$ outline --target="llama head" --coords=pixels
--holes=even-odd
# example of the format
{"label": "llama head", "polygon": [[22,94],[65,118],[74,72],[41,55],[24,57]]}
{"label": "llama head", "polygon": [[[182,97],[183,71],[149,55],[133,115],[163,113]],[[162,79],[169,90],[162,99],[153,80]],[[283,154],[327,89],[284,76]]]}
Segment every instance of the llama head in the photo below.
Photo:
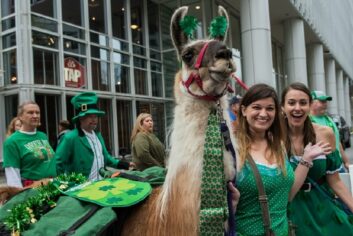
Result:
{"label": "llama head", "polygon": [[181,61],[182,65],[179,81],[177,81],[181,90],[190,94],[195,97],[206,100],[216,101],[225,94],[226,90],[229,88],[229,80],[233,72],[235,72],[235,65],[232,59],[232,51],[225,45],[224,40],[228,30],[229,17],[226,11],[223,7],[219,6],[219,15],[218,20],[223,23],[213,26],[216,31],[211,32],[210,38],[208,39],[191,40],[190,33],[186,33],[180,23],[186,15],[189,8],[185,6],[177,9],[173,15],[171,21],[170,30],[171,28],[171,37],[174,45],[177,50],[179,60]]}

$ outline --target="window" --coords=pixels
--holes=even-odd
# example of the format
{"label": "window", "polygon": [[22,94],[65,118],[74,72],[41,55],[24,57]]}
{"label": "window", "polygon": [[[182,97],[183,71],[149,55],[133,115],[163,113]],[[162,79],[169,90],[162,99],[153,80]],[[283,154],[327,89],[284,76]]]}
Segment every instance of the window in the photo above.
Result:
{"label": "window", "polygon": [[138,115],[141,113],[150,113],[152,116],[154,123],[154,134],[159,138],[161,142],[165,143],[165,119],[164,104],[162,103],[147,102],[141,101],[136,101],[136,114]]}
{"label": "window", "polygon": [[163,54],[163,59],[164,65],[163,63],[164,73],[164,80],[165,96],[171,98],[173,98],[173,94],[174,80],[175,74],[179,68],[179,64],[177,58],[176,51],[174,50],[172,51],[168,51],[164,53]]}
{"label": "window", "polygon": [[31,11],[40,14],[50,17],[56,17],[56,13],[55,10],[56,8],[53,0],[31,0]]}
{"label": "window", "polygon": [[113,36],[122,39],[127,39],[126,14],[126,0],[118,0],[120,1],[115,0],[111,0],[111,8],[112,26]]}
{"label": "window", "polygon": [[34,82],[37,84],[43,84],[58,85],[58,53],[54,52],[46,51],[44,50],[34,49],[33,52],[34,77]]}
{"label": "window", "polygon": [[5,110],[4,114],[6,115],[6,127],[11,122],[12,118],[16,117],[17,115],[17,108],[19,104],[18,105],[19,99],[17,93],[16,95],[12,95],[6,96],[4,97],[5,103]]}
{"label": "window", "polygon": [[87,0],[89,9],[89,24],[90,30],[93,30],[99,32],[106,33],[105,16],[104,4],[104,0]]}
{"label": "window", "polygon": [[110,89],[110,76],[109,63],[104,61],[100,61],[92,59],[91,63],[92,69],[92,79],[93,89],[98,90],[105,91],[109,91]]}
{"label": "window", "polygon": [[132,41],[134,44],[143,45],[145,44],[144,35],[143,17],[143,2],[139,0],[132,0],[130,1],[131,7],[131,27],[130,25],[132,37]]}
{"label": "window", "polygon": [[116,104],[117,108],[118,131],[118,136],[119,150],[122,150],[126,152],[124,153],[131,153],[130,142],[131,133],[133,128],[133,124],[132,123],[133,119],[132,114],[132,103],[131,101],[121,100],[117,100]]}
{"label": "window", "polygon": [[40,94],[35,94],[35,100],[39,106],[40,107],[41,119],[40,120],[41,124],[39,128],[38,126],[38,130],[43,132],[46,133],[49,139],[49,143],[50,143],[52,147],[55,143],[57,138],[57,131],[59,112],[60,100],[60,96],[56,95]]}
{"label": "window", "polygon": [[63,21],[73,24],[81,26],[83,25],[83,4],[81,0],[73,0],[75,1],[69,0],[62,0],[62,17]]}
{"label": "window", "polygon": [[35,45],[43,46],[45,47],[57,49],[58,47],[58,39],[56,36],[32,30],[32,43]]}
{"label": "window", "polygon": [[112,109],[111,100],[107,99],[99,98],[98,101],[98,105],[97,103],[99,110],[106,112],[105,113],[105,115],[99,118],[98,129],[100,131],[105,142],[106,147],[109,153],[112,154],[114,150],[113,140],[113,136],[112,115]]}
{"label": "window", "polygon": [[13,50],[7,51],[3,53],[3,57],[4,79],[4,83],[5,85],[12,84],[16,84],[17,82],[17,62],[16,51],[14,48]]}
{"label": "window", "polygon": [[4,17],[5,17],[15,12],[15,0],[1,0],[1,16]]}
{"label": "window", "polygon": [[125,54],[115,52],[113,53],[114,69],[114,74],[115,88],[116,92],[123,93],[130,93],[131,91],[130,78],[130,69],[129,67],[124,65],[129,65],[129,56]]}

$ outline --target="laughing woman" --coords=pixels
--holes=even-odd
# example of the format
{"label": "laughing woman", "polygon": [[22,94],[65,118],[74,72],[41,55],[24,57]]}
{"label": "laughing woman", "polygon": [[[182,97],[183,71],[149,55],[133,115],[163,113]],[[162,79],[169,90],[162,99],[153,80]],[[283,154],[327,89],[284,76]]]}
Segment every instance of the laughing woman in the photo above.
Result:
{"label": "laughing woman", "polygon": [[[284,118],[287,129],[287,137],[286,148],[292,165],[294,169],[298,169],[300,162],[304,157],[305,147],[320,141],[329,143],[333,150],[330,154],[317,156],[314,160],[307,165],[309,170],[308,176],[290,205],[289,214],[291,221],[297,226],[296,235],[353,235],[353,227],[350,223],[347,215],[334,204],[326,194],[331,190],[344,201],[351,211],[353,210],[353,199],[339,177],[338,172],[342,164],[341,160],[335,148],[335,138],[332,130],[328,127],[313,124],[308,116],[312,100],[309,89],[303,84],[299,83],[293,83],[284,90],[282,94],[282,106]],[[303,175],[299,176],[296,172],[296,178],[303,178]]]}
{"label": "laughing woman", "polygon": [[[305,178],[298,178],[294,179],[294,173],[287,159],[286,152],[283,142],[284,135],[281,123],[280,112],[280,107],[277,95],[273,88],[264,84],[258,84],[251,87],[244,96],[240,104],[239,121],[239,129],[237,133],[238,147],[238,166],[237,187],[240,193],[240,198],[237,207],[236,216],[237,230],[240,235],[267,235],[270,231],[274,232],[276,236],[288,235],[287,206],[289,199],[292,199],[295,194],[303,183]],[[268,201],[268,208],[270,223],[269,227],[264,227],[265,218],[258,199],[258,186],[256,183],[256,168],[259,173],[264,186]],[[325,153],[329,148],[321,143],[310,146],[305,150],[303,163],[308,163],[319,154]],[[300,164],[296,171],[297,172],[307,173],[307,167]],[[251,165],[252,159],[256,165]]]}

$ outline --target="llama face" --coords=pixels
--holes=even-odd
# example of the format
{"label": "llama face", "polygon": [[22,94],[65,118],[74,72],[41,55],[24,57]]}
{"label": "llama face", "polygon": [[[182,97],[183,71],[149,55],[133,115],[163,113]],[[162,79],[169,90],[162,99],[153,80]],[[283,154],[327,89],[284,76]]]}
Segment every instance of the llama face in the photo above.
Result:
{"label": "llama face", "polygon": [[[216,101],[225,93],[228,86],[231,75],[236,69],[235,65],[232,59],[232,54],[231,50],[227,48],[223,41],[224,37],[222,36],[215,39],[191,41],[188,36],[184,33],[179,24],[180,20],[186,15],[188,7],[182,7],[176,11],[172,18],[171,25],[171,34],[174,46],[177,50],[179,59],[182,63],[180,87],[182,91],[187,92],[193,96],[199,98]],[[219,11],[220,15],[225,17],[228,23],[228,15],[222,6]],[[226,26],[225,36],[228,29]]]}

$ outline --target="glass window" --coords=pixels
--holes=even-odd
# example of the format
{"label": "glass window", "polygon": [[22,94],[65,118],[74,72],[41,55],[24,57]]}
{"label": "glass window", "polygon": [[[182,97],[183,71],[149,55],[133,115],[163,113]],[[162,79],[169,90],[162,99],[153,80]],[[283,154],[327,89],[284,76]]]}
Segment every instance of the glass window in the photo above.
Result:
{"label": "glass window", "polygon": [[160,34],[159,30],[160,26],[159,21],[159,5],[150,1],[148,1],[148,6],[147,4],[148,10],[147,9],[148,15],[148,23],[149,41],[150,47],[156,49],[160,49]]}
{"label": "glass window", "polygon": [[113,36],[122,39],[127,39],[126,14],[126,0],[121,0],[117,1],[115,0],[111,0],[111,10],[112,22],[112,26]]}
{"label": "glass window", "polygon": [[1,0],[1,16],[4,17],[5,17],[15,12],[15,0]]}
{"label": "glass window", "polygon": [[173,93],[174,81],[175,73],[177,72],[179,63],[178,62],[177,58],[176,51],[169,51],[164,53],[163,54],[163,60],[164,78],[165,92],[165,96],[168,97],[172,98],[173,97]]}
{"label": "glass window", "polygon": [[130,64],[129,56],[125,54],[116,52],[113,52],[113,61],[116,63],[128,65]]}
{"label": "glass window", "polygon": [[34,49],[33,52],[34,77],[34,80],[35,84],[43,84],[58,85],[58,53],[38,49]]}
{"label": "glass window", "polygon": [[114,39],[114,37],[112,41],[113,45],[113,49],[121,51],[125,51],[128,52],[129,50],[129,46],[128,42],[123,42],[125,41]]}
{"label": "glass window", "polygon": [[85,31],[83,29],[69,25],[65,24],[63,24],[63,34],[67,36],[69,36],[75,38],[81,39],[85,39]]}
{"label": "glass window", "polygon": [[161,58],[161,53],[159,51],[151,50],[150,51],[150,58],[152,59],[159,60],[160,62]]}
{"label": "glass window", "polygon": [[136,44],[143,45],[145,44],[144,38],[143,21],[143,2],[139,0],[132,0],[130,1],[131,7],[131,27],[130,25],[132,36],[132,42]]}
{"label": "glass window", "polygon": [[43,33],[36,31],[33,30],[32,33],[32,42],[33,44],[42,46],[52,48],[58,48],[58,38],[55,36]]}
{"label": "glass window", "polygon": [[114,64],[114,70],[115,84],[115,88],[116,92],[123,93],[131,93],[130,76],[130,68],[119,64]]}
{"label": "glass window", "polygon": [[73,53],[82,55],[86,55],[86,47],[84,43],[81,43],[73,40],[65,39],[64,37],[63,46],[63,47],[65,51]]}
{"label": "glass window", "polygon": [[9,124],[13,118],[17,116],[17,108],[19,104],[18,103],[19,101],[18,96],[16,93],[15,95],[11,95],[7,96],[4,97],[5,103],[5,111],[4,113],[6,117],[6,124]]}
{"label": "glass window", "polygon": [[91,56],[98,59],[104,60],[108,60],[110,59],[109,55],[109,51],[106,49],[101,48],[93,46],[91,46]]}
{"label": "glass window", "polygon": [[98,31],[99,32],[106,33],[105,16],[104,4],[104,0],[86,0],[88,1],[89,11],[89,24],[90,30]]}
{"label": "glass window", "polygon": [[239,18],[233,15],[230,15],[230,21],[229,26],[230,28],[228,33],[229,33],[228,37],[231,37],[231,42],[232,48],[234,48],[240,51],[241,51],[241,35],[240,20]]}
{"label": "glass window", "polygon": [[119,151],[125,151],[125,153],[131,153],[130,142],[131,132],[133,128],[133,124],[132,123],[133,119],[132,114],[132,103],[131,101],[121,100],[117,100],[116,104],[117,108],[118,131],[118,135]]}
{"label": "glass window", "polygon": [[62,17],[63,21],[71,23],[77,25],[82,26],[83,24],[83,4],[81,0],[73,0],[75,1],[69,0],[62,0]]}
{"label": "glass window", "polygon": [[16,51],[14,48],[13,50],[4,52],[3,54],[3,58],[4,78],[4,83],[5,85],[12,84],[16,84],[17,82],[17,60]]}
{"label": "glass window", "polygon": [[43,132],[47,134],[49,141],[52,147],[55,143],[57,138],[57,127],[59,114],[60,100],[60,96],[58,95],[39,94],[35,94],[35,100],[39,106],[40,108],[40,122],[41,124],[39,128],[38,126],[38,130]]}
{"label": "glass window", "polygon": [[98,106],[99,110],[105,111],[105,115],[99,118],[98,129],[100,131],[105,142],[106,147],[109,153],[112,154],[114,150],[113,140],[113,136],[112,115],[112,109],[111,100],[107,99],[99,98],[98,101]]}
{"label": "glass window", "polygon": [[154,129],[153,131],[155,135],[159,138],[162,143],[165,143],[165,118],[164,105],[163,103],[159,103],[140,101],[136,101],[136,114],[138,115],[141,113],[150,113],[152,116],[154,123]]}
{"label": "glass window", "polygon": [[133,53],[136,54],[144,56],[146,55],[146,51],[145,47],[139,46],[135,44],[133,44]]}
{"label": "glass window", "polygon": [[157,73],[151,72],[152,86],[152,96],[161,97],[163,96],[163,88],[162,75],[159,73]]}
{"label": "glass window", "polygon": [[138,57],[134,57],[134,67],[143,68],[147,68],[147,61],[144,59]]}
{"label": "glass window", "polygon": [[54,17],[54,13],[56,17],[56,14],[54,5],[54,1],[52,0],[31,0],[31,11],[34,12],[51,17]]}
{"label": "glass window", "polygon": [[92,32],[90,34],[90,41],[93,43],[108,47],[109,39],[106,35],[99,34]]}
{"label": "glass window", "polygon": [[10,17],[10,18],[3,20],[2,21],[2,31],[5,31],[12,28],[15,28],[16,24],[15,19],[15,17]]}
{"label": "glass window", "polygon": [[162,67],[161,63],[151,61],[151,70],[153,71],[162,72]]}
{"label": "glass window", "polygon": [[109,63],[102,61],[93,60],[91,61],[92,65],[92,81],[93,89],[98,90],[105,91],[109,91],[110,89],[110,76]]}
{"label": "glass window", "polygon": [[16,36],[15,32],[8,34],[3,36],[2,39],[3,49],[5,49],[16,45]]}
{"label": "glass window", "polygon": [[139,69],[134,69],[135,85],[135,90],[136,94],[144,95],[148,95],[148,86],[147,75],[147,71]]}
{"label": "glass window", "polygon": [[46,18],[34,15],[32,15],[31,18],[32,26],[35,27],[42,29],[45,29],[53,32],[57,32],[58,30],[57,22]]}

